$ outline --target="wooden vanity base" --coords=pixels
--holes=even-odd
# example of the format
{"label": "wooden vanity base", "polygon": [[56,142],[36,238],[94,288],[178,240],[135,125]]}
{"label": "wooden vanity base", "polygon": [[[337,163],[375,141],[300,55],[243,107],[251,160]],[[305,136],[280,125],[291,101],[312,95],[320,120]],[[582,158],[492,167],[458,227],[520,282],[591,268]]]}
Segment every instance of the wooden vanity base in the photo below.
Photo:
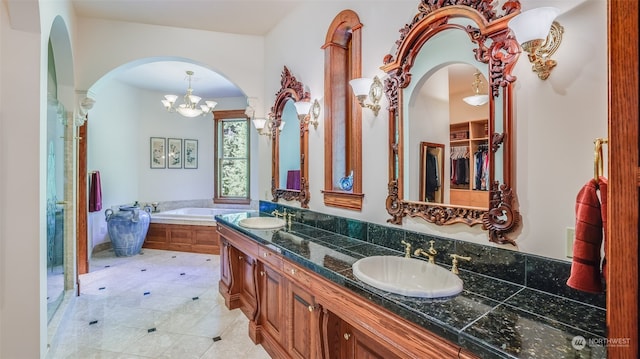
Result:
{"label": "wooden vanity base", "polygon": [[254,343],[261,344],[273,358],[383,358],[387,359],[400,358],[477,358],[456,345],[424,329],[369,301],[264,247],[245,235],[219,223],[218,228],[221,252],[221,275],[219,290],[229,309],[240,308],[249,319],[249,335]]}

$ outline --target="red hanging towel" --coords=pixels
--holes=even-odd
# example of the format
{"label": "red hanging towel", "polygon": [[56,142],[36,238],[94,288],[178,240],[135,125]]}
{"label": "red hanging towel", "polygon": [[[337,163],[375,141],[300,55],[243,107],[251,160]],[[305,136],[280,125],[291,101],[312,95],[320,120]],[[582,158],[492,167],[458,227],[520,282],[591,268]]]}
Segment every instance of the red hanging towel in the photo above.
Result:
{"label": "red hanging towel", "polygon": [[597,182],[592,178],[579,192],[577,196],[575,209],[576,213],[575,239],[573,249],[573,259],[571,269],[571,274],[567,282],[568,286],[582,291],[594,293],[602,293],[602,288],[600,266],[600,256],[603,234],[601,205],[597,193]]}
{"label": "red hanging towel", "polygon": [[606,279],[606,246],[608,230],[607,227],[607,201],[608,179],[605,177],[600,175],[598,183],[601,205],[601,214],[603,230],[604,230],[603,245],[605,249],[605,253],[603,257],[602,264],[602,277]]}
{"label": "red hanging towel", "polygon": [[102,206],[101,184],[100,179],[100,175],[99,171],[95,171],[91,173],[90,181],[89,200],[89,212],[96,212],[101,210]]}

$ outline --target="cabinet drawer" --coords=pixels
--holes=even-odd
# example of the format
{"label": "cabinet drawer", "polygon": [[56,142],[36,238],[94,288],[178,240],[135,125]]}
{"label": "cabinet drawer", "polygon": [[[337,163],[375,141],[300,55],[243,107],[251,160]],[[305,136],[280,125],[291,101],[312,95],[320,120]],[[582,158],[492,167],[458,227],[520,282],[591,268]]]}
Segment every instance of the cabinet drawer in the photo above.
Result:
{"label": "cabinet drawer", "polygon": [[273,269],[282,270],[283,265],[283,261],[281,257],[276,253],[263,247],[259,247],[259,260],[270,265]]}
{"label": "cabinet drawer", "polygon": [[304,270],[300,269],[300,267],[294,265],[288,262],[284,262],[283,267],[285,274],[291,278],[300,285],[306,287],[310,287],[311,281],[311,276]]}

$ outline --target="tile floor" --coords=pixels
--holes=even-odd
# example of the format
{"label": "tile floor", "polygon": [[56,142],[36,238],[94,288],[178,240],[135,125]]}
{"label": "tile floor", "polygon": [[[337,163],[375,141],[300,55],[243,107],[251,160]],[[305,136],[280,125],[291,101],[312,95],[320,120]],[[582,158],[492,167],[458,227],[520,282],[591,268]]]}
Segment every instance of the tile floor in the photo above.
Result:
{"label": "tile floor", "polygon": [[132,257],[116,258],[112,251],[103,251],[93,257],[90,273],[80,276],[81,296],[69,299],[63,313],[49,325],[59,328],[50,340],[51,346],[47,355],[47,359],[76,358],[80,359],[97,358],[151,358],[174,359],[246,358],[257,359],[270,358],[261,346],[253,344],[248,336],[248,319],[237,309],[229,312],[218,292],[219,268],[219,256],[144,249],[143,253]]}

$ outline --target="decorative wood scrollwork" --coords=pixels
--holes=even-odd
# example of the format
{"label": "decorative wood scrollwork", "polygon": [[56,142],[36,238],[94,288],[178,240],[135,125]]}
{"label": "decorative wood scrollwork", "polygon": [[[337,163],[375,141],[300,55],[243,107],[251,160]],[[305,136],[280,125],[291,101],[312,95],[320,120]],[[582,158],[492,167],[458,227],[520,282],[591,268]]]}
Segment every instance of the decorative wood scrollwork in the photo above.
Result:
{"label": "decorative wood scrollwork", "polygon": [[275,102],[269,114],[273,120],[274,124],[271,129],[272,133],[272,171],[271,192],[273,197],[272,201],[276,202],[281,198],[288,201],[299,201],[302,208],[308,208],[310,197],[308,178],[308,164],[306,160],[306,155],[308,151],[308,124],[300,122],[300,190],[295,190],[278,188],[279,182],[279,146],[280,142],[279,127],[282,120],[282,116],[285,106],[288,101],[295,101],[310,100],[310,93],[306,91],[304,84],[300,82],[294,77],[285,65],[281,77],[281,87],[276,94]]}
{"label": "decorative wood scrollwork", "polygon": [[[489,232],[489,241],[516,244],[506,236],[512,232],[520,222],[520,215],[515,206],[515,192],[512,186],[511,139],[515,138],[512,133],[511,84],[517,79],[510,74],[521,50],[508,27],[508,21],[520,11],[521,7],[519,0],[507,0],[498,12],[494,7],[495,0],[421,0],[418,6],[418,12],[411,21],[399,30],[401,36],[395,43],[397,48],[395,54],[389,54],[384,57],[382,69],[387,73],[384,89],[389,103],[389,120],[390,124],[389,143],[390,153],[388,195],[386,201],[386,208],[391,217],[388,222],[401,225],[404,216],[417,217],[438,225],[462,223],[472,226],[480,224]],[[404,155],[402,90],[410,84],[412,67],[422,47],[432,37],[442,31],[451,29],[464,31],[476,47],[473,51],[476,60],[488,66],[488,79],[490,91],[490,105],[489,136],[491,148],[490,163],[494,161],[496,151],[503,149],[504,184],[495,183],[490,190],[488,209],[441,204],[437,203],[408,201],[403,198]],[[495,133],[495,106],[503,106],[503,133]],[[473,22],[474,26],[452,22],[456,18],[465,18]],[[491,182],[495,176],[493,166],[490,171]],[[500,99],[503,103],[495,104],[496,99]]]}
{"label": "decorative wood scrollwork", "polygon": [[500,185],[498,182],[494,182],[491,189],[490,208],[482,217],[483,229],[489,230],[489,238],[491,242],[502,244],[516,244],[514,240],[507,237],[507,234],[513,231],[517,226],[521,220],[520,214],[515,208],[515,195],[509,185],[505,184]]}

